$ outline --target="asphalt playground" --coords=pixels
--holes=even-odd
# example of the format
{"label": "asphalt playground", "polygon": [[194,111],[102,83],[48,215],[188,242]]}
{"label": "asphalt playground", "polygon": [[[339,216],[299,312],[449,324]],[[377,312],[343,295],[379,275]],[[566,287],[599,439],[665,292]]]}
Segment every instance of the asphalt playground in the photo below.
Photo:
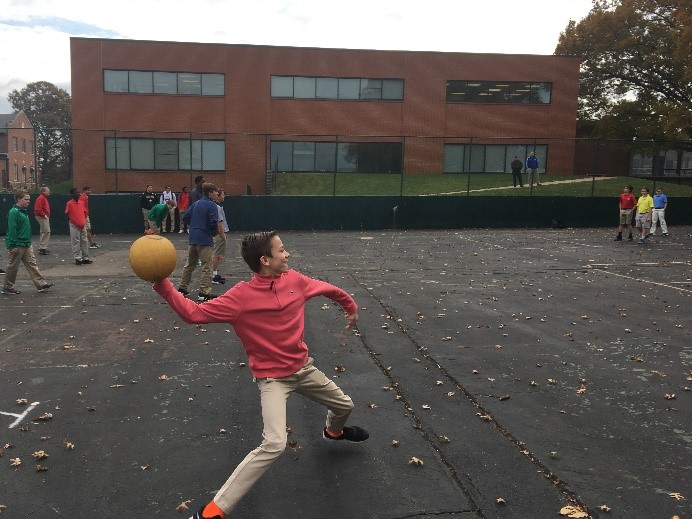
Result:
{"label": "asphalt playground", "polygon": [[[669,238],[654,237],[645,245],[614,241],[614,229],[551,229],[331,232],[281,232],[293,268],[342,287],[354,296],[360,308],[358,330],[346,333],[343,312],[328,299],[311,300],[306,312],[306,339],[317,366],[332,376],[357,405],[350,421],[369,430],[371,439],[362,444],[326,443],[321,437],[325,410],[295,394],[289,401],[289,448],[231,515],[238,519],[481,518],[543,519],[565,517],[648,519],[692,519],[692,227],[671,227]],[[53,236],[50,256],[37,256],[43,275],[56,286],[43,294],[36,291],[23,268],[18,277],[19,296],[0,296],[0,517],[43,519],[186,518],[211,498],[239,461],[262,440],[259,399],[238,340],[228,325],[189,326],[182,322],[147,284],[132,275],[126,253],[136,235],[102,235],[89,266],[74,266],[67,236]],[[250,276],[238,253],[240,235],[235,233],[222,271],[229,285]],[[180,254],[173,282],[180,280],[187,235],[169,235]]]}

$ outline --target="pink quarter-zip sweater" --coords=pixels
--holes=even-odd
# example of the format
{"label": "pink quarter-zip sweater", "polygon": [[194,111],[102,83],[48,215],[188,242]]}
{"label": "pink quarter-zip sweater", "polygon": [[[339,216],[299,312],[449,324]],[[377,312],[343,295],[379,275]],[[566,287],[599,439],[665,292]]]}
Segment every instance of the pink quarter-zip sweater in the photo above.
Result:
{"label": "pink quarter-zip sweater", "polygon": [[198,304],[179,293],[168,278],[154,285],[154,290],[160,294],[183,320],[189,324],[230,323],[245,348],[253,376],[260,378],[280,378],[293,374],[307,363],[308,347],[304,340],[304,309],[306,301],[317,296],[324,296],[338,303],[348,315],[357,313],[357,305],[353,298],[343,290],[326,282],[308,277],[293,269],[279,275],[271,276],[261,276],[255,273],[249,282],[239,282],[224,294],[212,300]]}

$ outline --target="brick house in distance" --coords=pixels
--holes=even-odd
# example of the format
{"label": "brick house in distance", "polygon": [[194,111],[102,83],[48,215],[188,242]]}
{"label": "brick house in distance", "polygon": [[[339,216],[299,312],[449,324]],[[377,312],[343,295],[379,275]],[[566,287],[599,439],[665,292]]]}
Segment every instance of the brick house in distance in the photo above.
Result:
{"label": "brick house in distance", "polygon": [[25,188],[32,189],[37,187],[37,174],[35,144],[35,133],[31,123],[23,111],[11,114],[0,114],[0,190],[13,191],[19,188]]}
{"label": "brick house in distance", "polygon": [[149,183],[159,190],[164,186],[191,186],[196,174],[225,187],[227,194],[265,193],[267,172],[356,172],[421,174],[507,172],[514,156],[536,151],[542,172],[573,175],[578,87],[579,59],[572,57],[554,56],[331,49],[79,38],[71,38],[72,110],[74,158],[74,185],[91,185],[93,192],[139,192]]}

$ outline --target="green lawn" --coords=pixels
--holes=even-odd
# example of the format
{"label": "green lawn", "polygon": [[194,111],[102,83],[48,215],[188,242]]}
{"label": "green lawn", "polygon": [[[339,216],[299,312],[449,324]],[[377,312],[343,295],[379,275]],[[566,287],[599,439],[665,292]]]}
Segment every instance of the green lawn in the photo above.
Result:
{"label": "green lawn", "polygon": [[[453,174],[439,175],[419,174],[399,175],[395,174],[327,173],[284,173],[275,175],[275,187],[272,191],[272,195],[315,195],[320,196],[343,195],[371,196],[375,195],[394,196],[440,195],[463,196],[527,196],[535,195],[550,196],[616,196],[620,194],[625,183],[633,185],[635,194],[644,186],[653,188],[653,181],[627,177],[592,178],[587,177],[549,175],[541,175],[542,186],[530,189],[525,179],[524,188],[513,188],[511,174]],[[665,193],[670,196],[692,196],[692,186],[682,185],[657,180],[656,185],[663,187]],[[567,183],[562,181],[573,181],[581,179],[584,181]]]}

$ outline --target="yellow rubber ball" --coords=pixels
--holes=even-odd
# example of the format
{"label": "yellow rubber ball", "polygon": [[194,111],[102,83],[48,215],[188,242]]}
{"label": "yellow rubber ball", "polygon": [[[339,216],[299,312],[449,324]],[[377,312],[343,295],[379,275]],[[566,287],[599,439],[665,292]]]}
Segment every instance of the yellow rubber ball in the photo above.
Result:
{"label": "yellow rubber ball", "polygon": [[157,235],[146,235],[137,239],[131,246],[129,252],[129,261],[132,269],[138,277],[146,281],[157,282],[167,278],[174,270],[176,265],[177,257],[175,246],[167,238]]}

